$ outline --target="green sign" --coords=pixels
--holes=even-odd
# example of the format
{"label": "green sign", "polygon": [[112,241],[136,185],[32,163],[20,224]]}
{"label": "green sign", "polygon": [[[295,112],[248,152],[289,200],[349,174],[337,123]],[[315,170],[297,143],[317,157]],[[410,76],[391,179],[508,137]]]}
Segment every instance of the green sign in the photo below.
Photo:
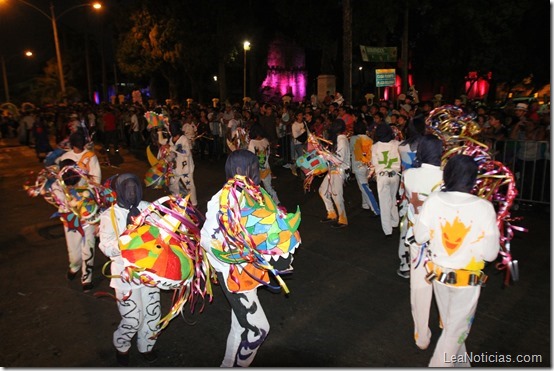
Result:
{"label": "green sign", "polygon": [[396,74],[395,69],[376,69],[376,87],[381,87],[394,86],[395,84]]}
{"label": "green sign", "polygon": [[363,62],[397,62],[397,47],[371,47],[360,45],[360,49]]}

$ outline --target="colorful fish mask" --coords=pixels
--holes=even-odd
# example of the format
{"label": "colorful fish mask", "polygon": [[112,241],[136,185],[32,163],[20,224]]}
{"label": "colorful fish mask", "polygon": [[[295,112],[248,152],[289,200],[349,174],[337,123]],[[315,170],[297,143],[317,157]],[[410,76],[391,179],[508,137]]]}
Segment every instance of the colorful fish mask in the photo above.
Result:
{"label": "colorful fish mask", "polygon": [[173,289],[178,290],[178,294],[174,296],[174,301],[170,312],[160,321],[160,325],[154,336],[158,335],[161,330],[166,327],[171,320],[181,312],[187,300],[193,310],[196,296],[204,298],[207,292],[211,301],[210,268],[208,261],[204,258],[202,249],[200,245],[200,226],[204,220],[203,215],[190,203],[188,195],[185,199],[180,197],[166,196],[155,201],[142,211],[119,237],[119,244],[125,268],[121,276],[124,281],[132,281],[167,290]]}
{"label": "colorful fish mask", "polygon": [[[57,164],[52,166],[48,166],[43,169],[38,173],[36,178],[32,184],[32,180],[28,179],[23,186],[24,189],[30,197],[43,196],[46,201],[52,205],[56,206],[55,200],[54,200],[52,195],[51,188],[52,184],[56,181],[58,170],[59,170]],[[30,176],[32,176],[35,174],[31,171]]]}
{"label": "colorful fish mask", "polygon": [[329,169],[329,165],[322,155],[321,156],[317,150],[313,150],[313,151],[305,153],[297,158],[296,164],[304,173],[306,177],[304,183],[304,189],[306,192],[310,190],[313,180],[315,176],[319,176],[325,174]]}
{"label": "colorful fish mask", "polygon": [[298,157],[296,161],[297,166],[307,175],[312,174],[316,176],[324,174],[328,171],[328,165],[324,158],[318,154],[316,150],[308,152]]}
{"label": "colorful fish mask", "polygon": [[153,111],[149,111],[145,112],[144,116],[147,122],[147,128],[148,130],[156,128],[163,128],[165,124],[166,126],[167,124],[168,118],[161,114],[159,114]]}
{"label": "colorful fish mask", "polygon": [[[54,213],[52,217],[59,217],[64,225],[70,231],[76,231],[84,236],[83,224],[95,224],[99,222],[101,212],[110,207],[115,201],[115,192],[109,188],[90,181],[90,177],[86,171],[76,166],[66,166],[56,173],[54,172],[55,179],[61,188],[63,195],[57,195],[48,188],[44,187],[40,189],[47,202],[57,207],[61,207],[62,211]],[[80,179],[78,184],[73,186],[69,186],[63,181],[63,176],[67,171],[71,171],[77,175]],[[27,191],[32,197],[36,192],[36,186],[27,189]],[[46,168],[46,172],[53,172],[54,166]],[[40,183],[39,178],[36,182]]]}
{"label": "colorful fish mask", "polygon": [[269,285],[269,277],[266,272],[271,272],[279,282],[282,288],[288,293],[287,287],[279,276],[281,272],[291,269],[292,255],[301,242],[298,230],[301,218],[299,209],[294,213],[286,214],[277,208],[274,201],[264,189],[255,184],[248,178],[241,176],[236,176],[224,186],[220,196],[220,204],[219,223],[224,233],[225,242],[219,246],[213,246],[212,251],[219,260],[230,265],[230,274],[226,286],[233,292],[248,291],[260,285]]}
{"label": "colorful fish mask", "polygon": [[160,189],[169,184],[169,179],[172,175],[172,167],[170,166],[170,162],[171,152],[168,145],[160,146],[159,153],[159,159],[149,168],[145,174],[144,180],[146,187],[150,187],[156,189]]}
{"label": "colorful fish mask", "polygon": [[161,198],[148,206],[134,221],[119,238],[121,253],[126,267],[133,267],[132,278],[140,278],[141,282],[156,286],[162,289],[177,289],[188,283],[194,275],[195,260],[201,257],[201,252],[198,248],[200,216],[196,210],[188,203],[188,199],[177,198],[173,196],[167,196]]}

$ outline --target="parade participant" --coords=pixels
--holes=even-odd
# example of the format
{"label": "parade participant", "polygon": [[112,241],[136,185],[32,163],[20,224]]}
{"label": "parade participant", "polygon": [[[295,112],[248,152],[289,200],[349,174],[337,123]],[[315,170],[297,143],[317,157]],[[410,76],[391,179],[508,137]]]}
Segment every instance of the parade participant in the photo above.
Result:
{"label": "parade participant", "polygon": [[[414,164],[417,153],[419,143],[425,131],[425,123],[422,117],[411,118],[408,124],[406,132],[406,139],[401,142],[398,147],[401,163],[401,173],[415,166]],[[400,216],[400,229],[399,252],[401,259],[400,269],[397,271],[398,275],[404,278],[409,278],[409,263],[407,259],[403,259],[402,256],[408,256],[408,246],[404,243],[408,225],[406,213],[404,208],[404,212]]]}
{"label": "parade participant", "polygon": [[221,190],[212,197],[207,206],[206,220],[201,230],[200,242],[207,254],[208,259],[215,270],[221,288],[231,307],[231,327],[227,340],[226,350],[221,366],[226,367],[240,366],[247,367],[252,363],[259,348],[267,337],[270,327],[257,294],[257,288],[261,285],[269,285],[269,273],[275,276],[284,291],[289,292],[279,273],[291,269],[293,254],[301,241],[298,229],[300,221],[300,210],[293,214],[286,214],[277,208],[270,196],[258,184],[260,180],[258,158],[248,150],[239,149],[230,153],[226,161],[225,170],[228,180]]}
{"label": "parade participant", "polygon": [[[69,258],[69,268],[67,274],[68,280],[73,280],[81,268],[81,280],[83,291],[88,292],[93,288],[92,279],[92,272],[94,264],[95,248],[96,239],[95,234],[95,226],[88,223],[84,223],[82,233],[69,227],[68,223],[64,223],[64,230]],[[101,168],[97,157],[94,152],[85,149],[85,138],[83,133],[78,131],[70,135],[69,140],[71,149],[56,159],[56,163],[60,165],[65,164],[70,160],[87,173],[92,183],[100,184],[101,180]],[[65,213],[71,209],[64,205],[59,205],[59,213]],[[59,199],[65,199],[61,195]],[[71,200],[64,200],[68,202]]]}
{"label": "parade participant", "polygon": [[421,245],[416,243],[413,238],[413,228],[423,203],[432,192],[439,191],[443,176],[443,172],[440,168],[443,149],[441,140],[433,135],[427,135],[422,137],[419,145],[414,167],[403,172],[400,189],[401,199],[400,217],[405,216],[406,230],[406,239],[400,238],[401,245],[399,249],[400,266],[397,271],[398,275],[404,278],[410,278],[410,298],[412,315],[414,322],[414,337],[416,345],[421,349],[426,349],[429,345],[431,337],[431,332],[428,325],[432,294],[432,285],[425,280],[426,273],[423,258],[424,252]]}
{"label": "parade participant", "polygon": [[351,168],[356,178],[362,197],[362,208],[365,210],[371,210],[377,217],[380,213],[379,207],[371,189],[369,187],[368,180],[371,176],[371,148],[374,142],[366,135],[367,129],[367,125],[362,120],[358,120],[354,125],[353,130],[354,135],[350,138]]}
{"label": "parade participant", "polygon": [[[66,159],[59,162],[61,176],[51,186],[53,198],[58,207],[58,211],[55,215],[60,217],[63,223],[69,261],[69,265],[67,273],[67,279],[71,281],[75,279],[80,269],[81,271],[81,283],[83,292],[88,292],[93,289],[92,276],[94,264],[96,236],[95,237],[97,224],[84,220],[80,215],[76,214],[74,205],[83,199],[77,200],[78,193],[68,191],[68,187],[85,186],[85,179],[73,168],[78,167],[73,159]],[[91,191],[86,191],[90,195]]]}
{"label": "parade participant", "polygon": [[69,138],[69,142],[71,149],[57,158],[55,162],[58,164],[62,161],[68,159],[73,160],[80,168],[84,170],[92,177],[91,180],[99,185],[102,181],[101,176],[101,170],[98,158],[94,152],[85,148],[86,142],[84,134],[78,131],[79,132],[72,133]]}
{"label": "parade participant", "polygon": [[423,117],[415,117],[409,120],[406,130],[405,139],[399,143],[398,149],[401,161],[401,171],[407,170],[413,166],[413,162],[416,156],[418,145],[421,139],[425,132],[425,123]]}
{"label": "parade participant", "polygon": [[350,149],[348,139],[345,134],[346,128],[344,121],[340,119],[336,119],[332,124],[329,130],[329,135],[333,145],[335,154],[340,163],[340,165],[330,164],[329,170],[325,176],[319,188],[319,194],[325,205],[327,215],[320,222],[332,222],[332,228],[342,228],[348,225],[343,195],[343,185],[346,178],[346,172],[350,167]]}
{"label": "parade participant", "polygon": [[196,190],[193,177],[194,171],[194,162],[192,154],[192,150],[190,141],[182,132],[180,121],[172,121],[169,126],[171,138],[164,138],[162,128],[158,128],[158,141],[161,146],[169,144],[169,162],[172,168],[172,174],[169,180],[169,190],[174,195],[183,195],[190,194],[190,200],[195,207],[197,202]]}
{"label": "parade participant", "polygon": [[478,167],[472,157],[465,155],[456,155],[448,159],[443,173],[444,187],[443,192],[432,193],[423,204],[414,228],[415,241],[420,244],[429,243],[427,269],[430,273],[427,279],[433,279],[433,288],[443,325],[443,329],[430,362],[430,367],[470,367],[467,359],[465,341],[470,331],[474,318],[482,284],[487,279],[482,271],[486,261],[493,261],[499,253],[499,232],[494,207],[490,202],[477,196],[470,194],[475,184]]}
{"label": "parade participant", "polygon": [[271,169],[269,164],[270,148],[270,144],[267,138],[263,137],[263,128],[258,124],[256,124],[251,127],[249,135],[251,139],[249,140],[248,150],[253,153],[258,157],[259,169],[261,181],[265,189],[271,196],[277,205],[281,205],[276,192],[271,185],[272,175]]}
{"label": "parade participant", "polygon": [[392,228],[399,226],[398,208],[396,204],[396,196],[398,191],[400,180],[400,157],[398,151],[399,142],[393,139],[394,135],[391,127],[385,123],[380,123],[376,128],[375,133],[376,141],[372,148],[372,163],[376,173],[378,197],[379,201],[382,228],[387,238],[392,238]]}
{"label": "parade participant", "polygon": [[121,366],[129,366],[129,351],[132,339],[136,334],[138,350],[146,361],[150,363],[155,361],[157,357],[153,348],[156,342],[156,338],[151,336],[156,330],[161,317],[160,288],[142,284],[137,280],[128,282],[121,279],[121,275],[125,267],[121,255],[119,244],[119,237],[136,216],[150,204],[142,199],[142,191],[140,179],[134,174],[126,173],[117,176],[111,183],[116,192],[116,204],[101,214],[100,219],[99,237],[100,239],[99,248],[111,261],[111,274],[110,287],[114,288],[117,300],[117,306],[122,319],[113,334],[113,344],[116,349],[116,359]]}
{"label": "parade participant", "polygon": [[67,124],[68,132],[71,134],[76,132],[82,127],[81,123],[79,119],[79,115],[78,114],[74,112],[69,115],[69,121]]}
{"label": "parade participant", "polygon": [[227,129],[227,139],[226,141],[229,151],[233,151],[239,149],[247,149],[249,140],[248,133],[246,129],[240,113],[235,111],[235,118],[229,121]]}

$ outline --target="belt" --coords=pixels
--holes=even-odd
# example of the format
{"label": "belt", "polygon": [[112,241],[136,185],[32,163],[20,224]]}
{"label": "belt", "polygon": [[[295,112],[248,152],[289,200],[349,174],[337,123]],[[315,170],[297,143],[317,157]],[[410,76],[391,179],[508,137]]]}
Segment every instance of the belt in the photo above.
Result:
{"label": "belt", "polygon": [[389,177],[393,177],[393,176],[397,175],[401,176],[399,175],[401,174],[395,171],[382,171],[378,173],[381,176],[385,176],[385,175]]}
{"label": "belt", "polygon": [[425,279],[430,283],[435,279],[439,282],[446,285],[456,287],[477,286],[481,286],[485,287],[488,276],[481,271],[477,270],[453,269],[445,268],[437,265],[430,261],[426,262],[426,268],[428,273]]}

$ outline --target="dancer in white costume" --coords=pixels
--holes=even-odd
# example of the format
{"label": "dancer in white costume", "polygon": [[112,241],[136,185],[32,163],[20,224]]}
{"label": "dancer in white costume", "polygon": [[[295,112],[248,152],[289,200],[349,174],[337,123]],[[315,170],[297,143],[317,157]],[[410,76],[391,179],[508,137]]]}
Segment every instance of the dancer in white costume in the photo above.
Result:
{"label": "dancer in white costume", "polygon": [[358,120],[354,125],[354,129],[353,134],[350,138],[351,168],[356,178],[357,183],[362,195],[362,208],[366,210],[371,210],[375,216],[379,216],[380,210],[372,191],[369,187],[368,180],[370,176],[370,169],[372,153],[372,147],[373,143],[372,139],[367,136],[367,126],[364,121]]}
{"label": "dancer in white costume", "polygon": [[[201,230],[201,244],[209,261],[216,272],[220,286],[231,307],[231,328],[228,335],[225,354],[221,367],[249,366],[269,333],[270,325],[257,294],[259,286],[269,284],[268,269],[280,272],[291,269],[292,255],[301,241],[297,230],[298,225],[289,223],[292,217],[300,218],[299,210],[294,214],[283,214],[281,210],[275,210],[273,218],[265,217],[266,222],[272,220],[269,224],[257,221],[255,244],[253,235],[246,231],[247,217],[241,212],[241,201],[248,197],[262,195],[261,189],[257,186],[260,182],[258,157],[247,150],[239,149],[230,153],[226,160],[225,170],[228,181],[212,198],[207,205],[206,220]],[[269,241],[266,227],[281,237]],[[267,193],[263,201],[266,208],[272,200]],[[262,252],[255,250],[259,245],[269,249]],[[238,223],[242,226],[241,232],[236,233]],[[278,241],[278,248],[271,248]],[[265,253],[271,254],[271,258],[265,257]],[[266,259],[270,259],[272,263],[267,263]]]}
{"label": "dancer in white costume", "polygon": [[180,122],[176,121],[172,121],[169,127],[171,138],[163,138],[162,128],[158,129],[158,141],[160,145],[164,145],[169,144],[170,152],[170,159],[173,169],[173,173],[169,180],[169,190],[175,196],[180,195],[183,197],[190,194],[190,200],[194,207],[197,205],[197,201],[196,190],[194,180],[194,170],[195,166],[192,153],[192,145],[188,137],[182,133]]}
{"label": "dancer in white costume", "polygon": [[[403,173],[401,182],[400,191],[402,198],[400,216],[406,215],[406,239],[401,238],[402,243],[406,244],[405,248],[399,249],[400,267],[407,266],[410,280],[410,295],[411,309],[414,322],[414,338],[417,346],[422,349],[426,349],[429,345],[431,337],[431,332],[428,325],[433,289],[431,284],[425,280],[426,272],[424,265],[424,248],[413,240],[413,227],[417,220],[419,212],[423,203],[432,192],[440,191],[444,172],[440,169],[442,150],[442,141],[433,135],[427,135],[421,138],[417,155],[414,162],[414,166]],[[397,274],[401,275],[403,271],[399,269]]]}
{"label": "dancer in white costume", "polygon": [[375,131],[375,136],[377,141],[372,148],[372,163],[375,169],[377,182],[377,187],[381,216],[381,223],[384,234],[388,237],[392,237],[392,229],[399,226],[399,219],[398,208],[396,202],[396,196],[398,191],[400,180],[400,158],[398,150],[399,142],[395,140],[392,128],[386,122],[378,125]]}
{"label": "dancer in white costume", "polygon": [[339,165],[331,164],[328,172],[325,176],[319,188],[319,194],[324,203],[327,213],[326,217],[321,220],[321,222],[333,222],[332,227],[337,228],[347,227],[348,223],[344,202],[343,191],[343,185],[346,178],[346,172],[350,167],[350,149],[348,139],[345,134],[346,128],[344,121],[340,119],[336,119],[331,126],[329,130],[331,140],[336,149],[335,154],[336,158],[340,161]]}
{"label": "dancer in white costume", "polygon": [[[401,161],[401,173],[403,174],[407,170],[414,167],[415,159],[419,143],[425,131],[425,122],[422,116],[411,118],[406,127],[406,139],[400,142],[398,149]],[[409,257],[409,252],[408,243],[405,243],[405,239],[407,230],[408,222],[406,218],[406,211],[402,204],[399,207],[399,215],[400,219],[399,230],[400,234],[399,245],[399,255],[401,260],[399,269],[397,273],[400,277],[409,278],[409,259],[401,257]],[[399,189],[400,196],[402,197],[402,184]]]}
{"label": "dancer in white costume", "polygon": [[433,281],[433,288],[439,311],[443,324],[443,329],[430,362],[429,366],[434,367],[471,366],[467,360],[465,341],[470,331],[473,322],[482,284],[485,276],[482,270],[486,261],[493,261],[499,253],[499,231],[496,221],[496,215],[493,205],[488,201],[470,193],[475,183],[478,166],[469,155],[455,155],[447,163],[444,169],[444,191],[431,194],[424,203],[414,228],[414,236],[417,243],[429,243],[429,260],[426,264],[426,269],[436,277]]}
{"label": "dancer in white costume", "polygon": [[157,358],[153,348],[156,342],[152,335],[156,330],[161,317],[160,288],[140,284],[138,281],[127,282],[119,278],[124,268],[124,264],[119,246],[118,238],[132,221],[131,217],[136,216],[150,204],[142,199],[141,181],[136,175],[128,173],[119,175],[114,179],[112,183],[117,195],[117,203],[100,215],[100,239],[99,248],[111,261],[111,274],[110,287],[114,288],[121,320],[113,335],[113,344],[116,349],[116,357],[119,364],[126,367],[129,362],[129,351],[132,339],[136,334],[138,350],[147,362],[154,362]]}

